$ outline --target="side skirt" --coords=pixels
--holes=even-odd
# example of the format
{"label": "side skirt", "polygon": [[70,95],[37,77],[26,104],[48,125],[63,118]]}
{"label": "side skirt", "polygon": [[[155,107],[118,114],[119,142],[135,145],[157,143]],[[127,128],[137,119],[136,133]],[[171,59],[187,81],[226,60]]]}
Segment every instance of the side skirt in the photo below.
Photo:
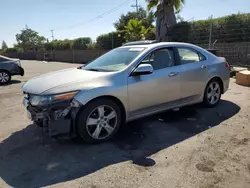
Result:
{"label": "side skirt", "polygon": [[138,111],[131,112],[127,120],[127,122],[132,121],[136,119],[139,119],[148,116],[156,114],[163,111],[170,110],[176,108],[184,107],[184,106],[196,104],[202,102],[203,98],[203,97],[199,95],[194,95],[196,96],[193,96],[177,100],[165,103],[151,107],[146,108],[141,110],[136,110]]}

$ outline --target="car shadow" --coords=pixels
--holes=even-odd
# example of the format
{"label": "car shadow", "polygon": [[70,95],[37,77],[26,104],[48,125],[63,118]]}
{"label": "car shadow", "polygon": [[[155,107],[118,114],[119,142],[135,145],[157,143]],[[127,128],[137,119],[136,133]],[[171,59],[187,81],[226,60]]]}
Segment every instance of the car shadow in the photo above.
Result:
{"label": "car shadow", "polygon": [[112,141],[96,145],[87,145],[73,139],[69,140],[51,141],[45,146],[41,144],[41,131],[33,125],[29,125],[24,129],[14,133],[0,143],[0,176],[9,186],[16,187],[39,187],[48,186],[86,176],[108,166],[126,161],[131,162],[143,169],[155,165],[157,162],[150,158],[151,155],[187,139],[208,129],[216,126],[236,114],[240,111],[240,107],[229,101],[222,100],[220,104],[215,108],[204,108],[198,105],[183,108],[179,111],[175,112],[169,111],[135,121],[127,124]]}
{"label": "car shadow", "polygon": [[9,83],[5,84],[0,84],[0,86],[7,86],[21,83],[21,81],[19,80],[11,80]]}

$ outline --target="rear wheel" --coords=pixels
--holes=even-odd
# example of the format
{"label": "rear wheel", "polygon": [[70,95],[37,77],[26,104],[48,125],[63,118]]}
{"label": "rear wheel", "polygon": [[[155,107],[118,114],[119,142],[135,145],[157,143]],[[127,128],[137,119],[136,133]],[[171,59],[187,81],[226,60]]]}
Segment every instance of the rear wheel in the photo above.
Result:
{"label": "rear wheel", "polygon": [[78,136],[83,140],[89,143],[97,143],[102,142],[108,140],[114,136],[117,132],[119,129],[121,125],[121,111],[119,107],[116,103],[111,100],[107,99],[99,99],[92,102],[86,106],[83,110],[79,112],[78,117],[76,121],[76,128]]}
{"label": "rear wheel", "polygon": [[11,79],[11,75],[8,71],[2,70],[0,70],[0,84],[5,84],[9,83]]}
{"label": "rear wheel", "polygon": [[203,101],[205,105],[209,106],[207,107],[212,107],[216,106],[219,102],[221,97],[221,93],[222,89],[220,81],[217,79],[212,79],[207,85],[207,87],[206,87]]}

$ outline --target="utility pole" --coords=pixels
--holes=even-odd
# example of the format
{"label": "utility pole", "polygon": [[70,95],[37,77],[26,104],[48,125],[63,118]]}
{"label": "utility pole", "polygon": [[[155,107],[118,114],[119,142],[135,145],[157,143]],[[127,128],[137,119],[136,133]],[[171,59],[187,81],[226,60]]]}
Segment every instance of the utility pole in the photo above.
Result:
{"label": "utility pole", "polygon": [[139,9],[138,0],[136,0],[136,4],[131,6],[131,7],[135,7],[136,9],[137,15],[137,19],[139,19]]}
{"label": "utility pole", "polygon": [[112,50],[114,47],[114,40],[113,31],[112,34]]}
{"label": "utility pole", "polygon": [[55,30],[51,30],[52,38],[54,42],[54,36],[53,31]]}
{"label": "utility pole", "polygon": [[209,49],[211,49],[211,45],[212,35],[212,23],[213,25],[212,21],[212,17],[214,16],[211,15],[210,19],[211,23],[210,21],[210,27],[209,40]]}
{"label": "utility pole", "polygon": [[[52,28],[51,32],[52,36],[52,41],[54,41],[54,33],[53,32],[54,30]],[[52,58],[54,61],[54,50],[52,50]]]}
{"label": "utility pole", "polygon": [[138,0],[136,0],[136,6],[137,16],[138,18],[138,7],[139,9],[138,4]]}

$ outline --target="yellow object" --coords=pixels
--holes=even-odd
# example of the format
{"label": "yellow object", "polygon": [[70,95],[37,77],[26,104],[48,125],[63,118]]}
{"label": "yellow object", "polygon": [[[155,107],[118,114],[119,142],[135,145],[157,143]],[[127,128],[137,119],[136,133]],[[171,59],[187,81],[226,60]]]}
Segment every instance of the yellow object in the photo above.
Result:
{"label": "yellow object", "polygon": [[72,98],[76,95],[78,91],[74,91],[76,92],[72,92],[58,95],[55,96],[55,100],[67,100]]}

